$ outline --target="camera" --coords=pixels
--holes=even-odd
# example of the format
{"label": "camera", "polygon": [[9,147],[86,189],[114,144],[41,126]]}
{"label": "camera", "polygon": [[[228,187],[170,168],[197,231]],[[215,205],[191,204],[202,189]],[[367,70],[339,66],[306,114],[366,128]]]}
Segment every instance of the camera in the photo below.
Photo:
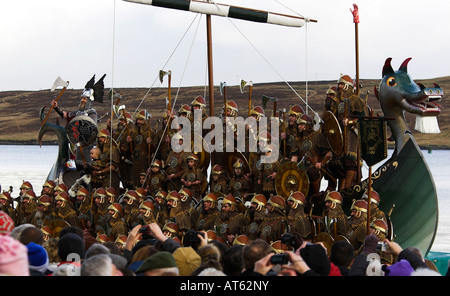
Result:
{"label": "camera", "polygon": [[139,229],[139,233],[145,234],[149,234],[150,232],[149,226],[143,226]]}
{"label": "camera", "polygon": [[386,243],[384,242],[378,242],[377,245],[377,251],[385,252],[387,249],[388,248]]}
{"label": "camera", "polygon": [[280,264],[288,264],[289,260],[289,256],[286,254],[274,254],[270,259],[271,264],[275,265]]}
{"label": "camera", "polygon": [[298,233],[284,233],[281,237],[281,242],[286,245],[295,248],[293,249],[298,249],[302,244],[303,243],[303,239],[301,237]]}

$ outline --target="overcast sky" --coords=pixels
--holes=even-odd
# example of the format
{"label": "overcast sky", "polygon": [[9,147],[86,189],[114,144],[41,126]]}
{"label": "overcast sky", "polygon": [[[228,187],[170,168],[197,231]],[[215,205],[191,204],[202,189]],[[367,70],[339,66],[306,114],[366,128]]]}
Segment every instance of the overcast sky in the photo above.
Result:
{"label": "overcast sky", "polygon": [[[99,79],[106,72],[105,87],[142,87],[146,88],[164,86],[156,79],[160,69],[172,71],[172,86],[204,85],[206,81],[206,47],[205,18],[194,13],[126,2],[118,0],[30,0],[0,1],[0,91],[13,90],[34,90],[49,89],[58,76],[70,82],[69,88],[80,89],[95,73]],[[375,0],[371,1],[309,0],[217,0],[216,2],[289,14],[299,14],[318,21],[301,28],[294,28],[229,19],[221,17],[212,17],[214,72],[215,85],[225,81],[229,85],[238,85],[241,79],[255,83],[279,81],[337,80],[341,72],[355,77],[355,27],[350,10],[353,3],[358,4],[360,13],[359,36],[360,60],[360,79],[381,78],[382,67],[387,56],[393,58],[393,66],[396,70],[405,58],[412,57],[408,70],[414,79],[450,76],[450,2],[443,0]]]}

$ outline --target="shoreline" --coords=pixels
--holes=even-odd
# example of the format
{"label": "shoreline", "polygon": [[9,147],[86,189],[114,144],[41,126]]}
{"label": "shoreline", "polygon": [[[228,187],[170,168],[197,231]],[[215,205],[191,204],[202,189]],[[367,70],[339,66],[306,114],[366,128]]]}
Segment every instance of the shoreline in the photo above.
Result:
{"label": "shoreline", "polygon": [[[38,140],[0,140],[0,145],[39,145]],[[426,145],[418,144],[420,149],[423,150],[450,150],[450,146],[448,145]],[[42,146],[57,146],[59,141],[55,140],[48,140],[46,141],[42,141]],[[388,149],[394,149],[394,144],[390,143],[388,143]]]}

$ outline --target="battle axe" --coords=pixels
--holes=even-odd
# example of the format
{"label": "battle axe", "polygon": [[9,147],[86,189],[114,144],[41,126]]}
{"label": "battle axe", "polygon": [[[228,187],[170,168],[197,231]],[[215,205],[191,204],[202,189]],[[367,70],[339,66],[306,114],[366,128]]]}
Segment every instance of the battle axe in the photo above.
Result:
{"label": "battle axe", "polygon": [[[62,86],[63,88],[55,99],[57,102],[65,91],[68,85],[69,85],[69,81],[65,81],[59,77],[58,77],[55,81],[51,89],[51,91],[53,91],[58,87]],[[47,114],[43,121],[41,122],[41,126],[44,126],[49,117],[50,114],[53,109],[54,109],[52,105],[50,108],[50,109]]]}

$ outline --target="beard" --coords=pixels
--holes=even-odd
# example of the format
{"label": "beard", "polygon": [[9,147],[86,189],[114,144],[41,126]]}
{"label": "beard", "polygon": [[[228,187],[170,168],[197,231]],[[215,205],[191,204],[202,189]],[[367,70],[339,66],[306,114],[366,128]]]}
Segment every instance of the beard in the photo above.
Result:
{"label": "beard", "polygon": [[84,111],[86,107],[86,102],[81,101],[78,108],[80,111]]}
{"label": "beard", "polygon": [[223,220],[228,220],[230,216],[229,212],[221,212],[220,215],[220,219]]}

